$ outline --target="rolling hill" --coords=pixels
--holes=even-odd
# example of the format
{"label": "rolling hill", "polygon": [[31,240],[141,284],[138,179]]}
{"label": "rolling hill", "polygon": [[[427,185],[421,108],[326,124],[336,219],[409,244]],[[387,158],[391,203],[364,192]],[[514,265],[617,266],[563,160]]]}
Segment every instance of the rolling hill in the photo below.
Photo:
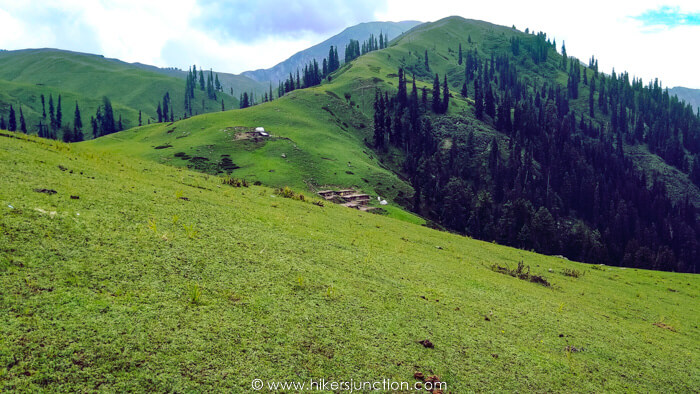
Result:
{"label": "rolling hill", "polygon": [[272,82],[275,86],[279,80],[284,80],[291,73],[295,73],[305,65],[315,59],[320,63],[322,59],[328,57],[330,46],[335,46],[338,50],[339,58],[343,60],[345,53],[345,47],[351,39],[361,41],[367,40],[371,33],[377,37],[382,33],[393,39],[422,23],[415,21],[404,21],[400,22],[371,22],[363,23],[347,28],[340,33],[316,45],[295,54],[288,59],[268,69],[262,69],[244,72],[241,74],[260,82]]}
{"label": "rolling hill", "polygon": [[[497,245],[340,207],[285,198],[276,190],[261,186],[229,187],[218,177],[97,150],[90,144],[67,144],[1,131],[0,136],[0,308],[0,388],[4,391],[249,391],[253,379],[263,379],[265,385],[279,381],[320,379],[357,382],[387,379],[413,385],[423,376],[446,383],[445,392],[500,391],[557,392],[639,391],[693,392],[700,384],[699,276],[583,264]],[[511,269],[528,281],[502,273]],[[521,261],[529,274],[514,269]]]}
{"label": "rolling hill", "polygon": [[[278,100],[244,109],[202,115],[170,124],[156,124],[132,129],[101,138],[88,143],[96,149],[145,158],[177,166],[184,166],[215,174],[231,172],[225,168],[223,158],[230,158],[237,168],[232,171],[235,176],[277,187],[291,186],[298,190],[317,190],[334,187],[343,188],[352,187],[396,201],[405,200],[412,195],[411,187],[382,163],[364,141],[370,137],[369,120],[361,112],[354,110],[342,99],[321,89],[310,89],[296,91]],[[245,138],[244,134],[261,125],[271,134],[270,138]],[[413,221],[423,222],[394,207],[387,207],[392,214],[411,217]]]}
{"label": "rolling hill", "polygon": [[[208,115],[169,125],[153,125],[94,141],[94,147],[212,172],[223,172],[222,157],[229,157],[236,166],[231,174],[279,187],[287,185],[313,191],[326,186],[353,187],[388,199],[452,230],[529,249],[590,261],[694,271],[697,222],[694,206],[700,205],[700,189],[691,181],[687,163],[695,153],[682,147],[673,135],[682,131],[663,130],[652,116],[659,108],[650,109],[646,120],[613,100],[601,100],[602,91],[580,81],[576,98],[566,88],[576,60],[569,60],[568,71],[561,66],[563,59],[546,37],[484,22],[452,17],[418,26],[391,42],[388,49],[371,52],[340,68],[319,86],[298,90],[279,99],[241,111]],[[446,115],[437,116],[423,106],[423,119],[431,122],[430,136],[437,152],[408,151],[404,146],[390,146],[386,152],[374,153],[372,121],[375,91],[394,95],[399,85],[398,68],[416,77],[417,89],[431,91],[434,72],[448,78],[452,98]],[[551,124],[522,130],[504,130],[495,114],[479,118],[474,103],[474,86],[468,86],[467,98],[458,94],[465,79],[465,65],[458,62],[460,44],[464,55],[474,54],[500,106],[507,97],[521,96],[521,105],[528,106],[533,124],[543,121],[546,109]],[[616,91],[647,96],[686,116],[690,129],[683,132],[690,147],[697,133],[694,116],[660,89],[624,84],[628,75],[596,77]],[[275,138],[258,142],[236,139],[238,131],[257,126],[269,128]],[[629,117],[625,131],[610,132],[619,110]],[[645,234],[655,233],[649,247],[635,237],[642,237],[639,225],[646,226]],[[515,203],[523,205],[524,219],[512,217]],[[590,116],[589,93],[593,90],[593,101],[606,104],[595,108]],[[594,79],[593,69],[577,63],[586,77]],[[484,201],[488,201],[484,218],[475,217]],[[450,211],[442,202],[461,201]],[[635,214],[637,226],[621,218]],[[530,231],[545,222],[547,229]],[[405,112],[400,117],[402,124],[409,121]],[[657,227],[657,221],[666,221],[669,226]],[[514,226],[506,233],[498,230],[506,226]],[[553,247],[546,246],[550,239],[557,239]],[[444,165],[458,159],[460,165]],[[517,112],[511,101],[509,113]],[[522,121],[517,113],[510,120]],[[497,176],[507,180],[497,184]],[[559,153],[563,145],[568,153]]]}
{"label": "rolling hill", "polygon": [[[49,95],[53,95],[56,106],[59,93],[65,97],[62,106],[65,121],[73,123],[73,114],[76,100],[80,106],[85,135],[89,136],[89,120],[100,104],[103,96],[109,97],[113,103],[116,111],[115,116],[123,115],[126,128],[138,125],[138,112],[143,111],[142,120],[144,124],[156,119],[156,107],[162,100],[165,93],[169,93],[177,117],[182,117],[184,98],[185,84],[181,79],[146,70],[130,64],[113,59],[107,59],[101,56],[53,49],[28,49],[26,50],[0,52],[0,84],[6,84],[1,97],[0,112],[7,117],[10,105],[23,107],[28,125],[38,125],[42,111],[40,97],[42,93],[45,97],[47,113]],[[221,94],[216,101],[207,99],[204,93],[196,89],[194,102],[199,113],[204,112],[221,111],[222,98],[227,109],[238,107],[238,100],[226,94]]]}

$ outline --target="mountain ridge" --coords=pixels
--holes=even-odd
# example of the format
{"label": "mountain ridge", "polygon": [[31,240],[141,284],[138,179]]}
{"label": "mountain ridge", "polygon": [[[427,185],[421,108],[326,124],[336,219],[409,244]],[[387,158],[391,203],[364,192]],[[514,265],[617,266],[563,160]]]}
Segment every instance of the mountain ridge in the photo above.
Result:
{"label": "mountain ridge", "polygon": [[320,63],[323,58],[327,57],[331,45],[337,48],[340,60],[344,58],[345,46],[352,39],[360,41],[366,40],[371,33],[377,36],[382,32],[389,35],[389,39],[391,40],[423,23],[416,21],[402,21],[400,22],[367,22],[348,27],[339,33],[326,39],[320,43],[312,46],[293,55],[289,58],[269,68],[246,71],[240,74],[250,77],[260,82],[272,82],[274,86],[278,81],[287,78],[290,72],[296,73],[297,69],[301,69],[306,64],[315,59]]}

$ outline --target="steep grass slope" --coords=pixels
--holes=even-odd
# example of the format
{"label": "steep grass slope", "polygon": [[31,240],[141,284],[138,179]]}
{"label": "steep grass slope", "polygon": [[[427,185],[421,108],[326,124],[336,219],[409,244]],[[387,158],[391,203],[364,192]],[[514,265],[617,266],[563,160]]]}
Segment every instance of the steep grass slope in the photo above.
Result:
{"label": "steep grass slope", "polygon": [[[485,391],[635,391],[692,392],[700,386],[699,276],[585,265],[478,241],[332,205],[323,207],[282,197],[266,187],[234,188],[220,184],[220,178],[137,159],[98,152],[86,145],[67,145],[0,131],[0,310],[0,389],[7,391],[249,391],[252,379],[307,381],[311,379],[370,381],[385,379],[414,382],[414,372],[438,376],[450,392]],[[492,264],[513,267],[520,261],[553,284],[549,288],[490,270]],[[564,275],[565,270],[577,270],[579,278]],[[417,342],[427,339],[435,345],[429,349]]]}
{"label": "steep grass slope", "polygon": [[[138,125],[138,110],[143,111],[143,124],[149,119],[156,119],[156,108],[167,91],[170,95],[175,117],[182,117],[184,109],[184,99],[185,83],[181,79],[145,70],[130,64],[100,56],[53,49],[30,49],[26,50],[0,52],[0,79],[25,88],[5,92],[0,103],[0,112],[7,118],[10,104],[17,107],[21,104],[25,108],[28,126],[38,124],[42,110],[40,95],[45,94],[47,114],[49,94],[54,95],[54,105],[57,105],[58,94],[67,96],[62,98],[63,121],[72,123],[76,99],[80,105],[83,124],[89,129],[89,119],[94,113],[103,96],[109,97],[115,106],[122,108],[123,112],[117,111],[116,116],[123,115],[125,126],[130,127]],[[220,111],[222,98],[226,109],[230,109],[238,106],[238,100],[228,95],[219,93],[217,101],[206,99],[204,92],[196,90],[193,102],[196,113]]]}
{"label": "steep grass slope", "polygon": [[[407,183],[381,164],[363,140],[372,138],[368,119],[347,105],[343,99],[327,94],[322,87],[294,92],[278,100],[242,110],[229,111],[198,116],[171,124],[158,124],[134,129],[104,137],[88,143],[97,148],[150,159],[178,166],[186,166],[211,173],[228,172],[222,160],[228,157],[237,168],[231,175],[277,187],[291,186],[299,190],[354,187],[391,200],[404,200],[412,196],[412,189]],[[272,134],[271,138],[240,139],[240,134],[260,125]]]}
{"label": "steep grass slope", "polygon": [[[562,57],[553,50],[549,51],[547,60],[536,65],[524,48],[535,40],[535,36],[508,27],[496,25],[486,22],[455,17],[449,17],[438,21],[420,25],[393,41],[389,48],[364,55],[339,70],[331,83],[322,86],[341,97],[349,97],[359,111],[371,117],[373,113],[374,91],[378,88],[382,91],[396,91],[398,84],[397,68],[402,67],[410,77],[415,75],[418,89],[427,88],[430,101],[434,74],[447,75],[452,97],[448,114],[457,117],[458,123],[468,123],[475,131],[475,136],[484,147],[495,137],[507,144],[507,139],[493,127],[493,122],[480,122],[474,116],[473,95],[475,90],[472,83],[469,87],[469,98],[465,99],[459,94],[464,78],[464,65],[458,65],[458,51],[460,43],[464,52],[476,50],[481,59],[490,58],[492,54],[511,53],[510,42],[511,37],[518,37],[521,41],[521,53],[516,59],[518,78],[532,86],[557,83],[566,90],[567,74],[559,68]],[[625,149],[640,170],[646,173],[649,179],[661,179],[666,183],[671,197],[679,202],[687,198],[697,206],[700,202],[700,189],[690,181],[688,175],[674,168],[643,145],[627,145]],[[579,99],[571,99],[568,104],[578,114],[588,114],[589,85],[579,84]],[[604,115],[596,108],[595,118],[591,120],[594,125],[609,124],[610,116]],[[425,70],[424,62],[426,50],[428,55],[430,71]],[[597,103],[599,93],[595,92],[593,100]],[[593,73],[588,69],[589,78]]]}

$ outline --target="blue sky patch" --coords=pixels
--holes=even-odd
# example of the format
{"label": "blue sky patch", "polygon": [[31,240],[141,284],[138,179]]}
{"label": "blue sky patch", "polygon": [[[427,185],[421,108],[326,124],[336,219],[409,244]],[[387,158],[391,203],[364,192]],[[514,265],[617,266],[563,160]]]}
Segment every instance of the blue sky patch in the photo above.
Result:
{"label": "blue sky patch", "polygon": [[671,28],[681,26],[700,26],[700,13],[694,12],[684,12],[678,7],[662,6],[656,9],[648,10],[632,18],[641,21],[646,26],[665,26]]}

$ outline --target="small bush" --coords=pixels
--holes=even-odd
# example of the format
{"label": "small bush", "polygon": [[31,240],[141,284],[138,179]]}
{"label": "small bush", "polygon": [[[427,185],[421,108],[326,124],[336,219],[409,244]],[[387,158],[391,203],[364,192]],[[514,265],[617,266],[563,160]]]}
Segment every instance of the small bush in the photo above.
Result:
{"label": "small bush", "polygon": [[573,269],[566,268],[562,271],[564,275],[576,278],[580,278],[579,277],[584,275],[584,272]]}
{"label": "small bush", "polygon": [[513,269],[507,266],[501,266],[495,263],[490,267],[493,271],[508,275],[524,280],[543,285],[543,286],[550,287],[551,285],[545,278],[539,275],[534,275],[530,273],[530,266],[525,266],[521,260],[518,264],[517,268]]}
{"label": "small bush", "polygon": [[249,187],[249,184],[247,180],[243,179],[234,178],[229,176],[226,176],[222,178],[222,184],[228,185],[234,187]]}
{"label": "small bush", "polygon": [[295,198],[295,194],[293,190],[287,186],[286,186],[283,188],[278,189],[277,193],[282,197],[287,198]]}

